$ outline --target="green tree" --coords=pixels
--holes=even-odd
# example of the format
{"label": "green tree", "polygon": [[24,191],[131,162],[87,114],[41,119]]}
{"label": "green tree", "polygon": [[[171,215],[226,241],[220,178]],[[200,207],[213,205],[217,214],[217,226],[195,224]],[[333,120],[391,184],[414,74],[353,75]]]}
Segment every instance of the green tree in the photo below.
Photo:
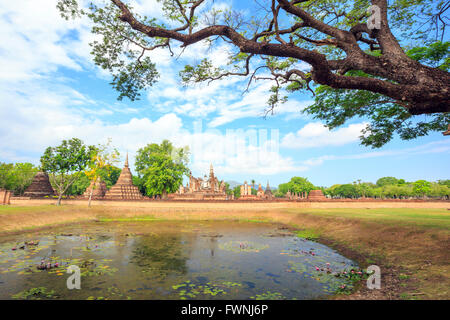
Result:
{"label": "green tree", "polygon": [[431,185],[431,189],[427,195],[427,196],[439,198],[449,198],[450,194],[450,189],[447,185],[436,183],[432,183]]}
{"label": "green tree", "polygon": [[431,191],[431,183],[425,180],[418,180],[413,183],[413,190],[414,194],[419,195],[422,197],[423,197],[428,193]]}
{"label": "green tree", "polygon": [[144,183],[145,182],[143,177],[137,176],[138,175],[133,175],[132,178],[133,184],[138,187],[139,191],[143,194],[146,194],[146,191]]}
{"label": "green tree", "polygon": [[[107,171],[106,169],[112,167],[118,161],[120,154],[117,149],[113,148],[111,145],[111,139],[105,145],[99,144],[92,153],[90,161],[87,163],[87,167],[84,172],[84,173],[91,183],[96,182],[103,178],[101,173]],[[93,193],[95,187],[95,183],[94,184],[90,191],[88,202],[88,207],[92,206],[91,205],[91,201]]]}
{"label": "green tree", "polygon": [[12,173],[14,166],[11,162],[11,164],[4,163],[0,163],[0,188],[11,190],[13,185],[13,177]]}
{"label": "green tree", "polygon": [[236,186],[233,190],[234,198],[237,199],[241,197],[241,190],[240,186]]}
{"label": "green tree", "polygon": [[86,146],[79,138],[73,138],[69,140],[63,140],[59,146],[47,148],[40,160],[42,169],[49,174],[51,181],[58,195],[57,205],[60,205],[62,196],[66,193],[69,188],[83,172],[96,150],[95,146]]}
{"label": "green tree", "polygon": [[292,177],[290,181],[286,183],[279,184],[277,192],[278,196],[284,197],[289,190],[292,193],[301,193],[305,192],[308,193],[312,190],[317,188],[310,182],[309,182],[307,178],[299,177]]}
{"label": "green tree", "polygon": [[289,190],[289,183],[281,183],[283,184],[279,184],[278,188],[278,192],[279,196],[284,197]]}
{"label": "green tree", "polygon": [[71,196],[82,195],[86,190],[90,183],[89,179],[83,171],[82,173],[78,175],[75,180],[68,189],[65,194],[69,196]]}
{"label": "green tree", "polygon": [[33,178],[38,171],[37,167],[30,163],[18,163],[12,164],[0,163],[0,188],[4,188],[12,191],[16,195],[22,195],[27,187],[31,184]]}
{"label": "green tree", "polygon": [[12,188],[15,194],[22,195],[27,187],[30,185],[34,177],[38,171],[37,167],[30,163],[15,163],[12,171],[14,188]]}
{"label": "green tree", "polygon": [[230,184],[227,182],[225,182],[225,190],[226,194],[230,196],[234,193],[233,189],[230,188]]}
{"label": "green tree", "polygon": [[[99,169],[99,174],[101,178],[105,183],[108,189],[116,183],[121,172],[121,169],[113,165],[112,165]],[[80,195],[84,193],[90,183],[89,179],[84,172],[80,174],[66,192],[66,195]]]}
{"label": "green tree", "polygon": [[[185,1],[159,0],[166,21],[140,15],[134,8],[120,0],[93,1],[88,8],[80,8],[77,0],[58,0],[57,7],[65,19],[87,16],[93,23],[92,33],[103,37],[91,43],[95,63],[113,75],[112,85],[119,93],[119,98],[138,99],[141,91],[152,86],[159,76],[154,64],[146,53],[157,48],[165,48],[171,52],[177,43],[183,48],[205,40],[212,46],[218,47],[226,43],[230,53],[227,67],[216,67],[209,59],[203,59],[195,66],[188,65],[179,73],[184,84],[218,80],[231,76],[247,77],[250,83],[263,79],[272,83],[266,113],[272,112],[277,105],[286,101],[288,93],[300,91],[316,93],[315,103],[304,111],[324,121],[330,129],[340,126],[350,119],[364,117],[371,122],[362,132],[361,139],[364,145],[379,147],[388,142],[396,131],[402,139],[410,139],[444,129],[449,121],[449,106],[448,85],[450,81],[449,64],[449,42],[443,42],[448,24],[448,3],[443,0],[392,0],[327,0],[305,1],[273,0],[261,11],[262,5],[256,0],[249,16],[234,8],[219,10],[204,0],[189,0]],[[380,14],[375,18],[368,10],[370,5],[378,6]],[[301,62],[309,64],[310,68],[303,68]]]}
{"label": "green tree", "polygon": [[398,179],[394,177],[383,177],[379,179],[378,178],[377,183],[376,181],[377,186],[382,187],[388,185],[394,185],[398,184]]}
{"label": "green tree", "polygon": [[357,187],[353,184],[344,184],[337,186],[334,190],[334,194],[339,197],[346,198],[357,198],[361,196],[361,195]]}
{"label": "green tree", "polygon": [[438,184],[443,185],[445,185],[450,188],[450,180],[446,179],[448,180],[438,180]]}
{"label": "green tree", "polygon": [[187,166],[189,154],[189,150],[187,146],[183,148],[175,148],[170,141],[165,140],[159,145],[155,143],[149,144],[143,148],[139,149],[136,156],[136,169],[139,175],[143,180],[143,185],[145,188],[145,194],[149,196],[161,196],[166,199],[167,194],[177,191],[183,180],[183,176],[189,173]]}
{"label": "green tree", "polygon": [[305,192],[308,193],[312,190],[316,188],[315,187],[311,182],[309,182],[307,178],[299,177],[292,177],[289,183],[288,184],[288,190],[294,193],[301,193]]}

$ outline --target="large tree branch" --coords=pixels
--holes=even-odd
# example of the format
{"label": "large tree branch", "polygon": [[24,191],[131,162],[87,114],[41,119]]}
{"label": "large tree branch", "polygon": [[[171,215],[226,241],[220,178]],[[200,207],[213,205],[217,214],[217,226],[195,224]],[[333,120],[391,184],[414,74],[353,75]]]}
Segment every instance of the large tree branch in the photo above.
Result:
{"label": "large tree branch", "polygon": [[[183,33],[177,31],[146,25],[137,20],[123,2],[119,0],[111,0],[121,11],[120,19],[129,24],[131,28],[153,38],[158,37],[177,40],[185,47],[213,36],[226,38],[241,51],[253,55],[270,56],[288,58],[294,58],[308,63],[312,66],[311,79],[318,83],[341,89],[353,89],[366,90],[385,95],[397,101],[409,102],[408,108],[411,113],[427,113],[449,111],[450,105],[448,96],[450,84],[450,77],[448,73],[437,69],[426,67],[408,58],[403,52],[397,41],[390,31],[387,21],[387,0],[373,0],[372,3],[379,6],[381,10],[381,29],[376,31],[368,30],[360,24],[349,31],[341,30],[316,19],[299,7],[293,5],[302,1],[277,0],[278,6],[272,1],[272,12],[274,17],[266,30],[249,39],[228,25],[212,25],[195,32]],[[334,45],[344,50],[348,56],[343,60],[335,61],[328,61],[325,55],[315,50],[310,50],[296,46],[292,42],[286,43],[279,35],[295,31],[306,26],[332,37],[331,39],[317,40],[298,35],[303,39],[316,45]],[[382,57],[375,57],[364,53],[357,43],[362,33],[367,33],[371,37],[375,37],[383,52]],[[300,18],[303,22],[295,24],[290,28],[279,30],[277,20],[278,12],[280,8]],[[343,75],[347,70],[361,70],[370,75],[381,78],[347,76]],[[258,38],[265,35],[275,35],[279,43],[265,42],[257,42]],[[249,75],[248,67],[243,74]],[[230,72],[226,75],[242,74]],[[339,70],[339,74],[334,73],[333,70]],[[194,12],[191,7],[191,16]],[[437,83],[436,78],[441,79]],[[425,86],[427,91],[423,92]],[[198,1],[197,6],[202,2]]]}
{"label": "large tree branch", "polygon": [[380,9],[381,17],[380,29],[376,31],[375,36],[377,39],[382,51],[382,53],[388,57],[392,57],[399,56],[404,57],[406,56],[397,40],[395,38],[391,31],[388,23],[387,12],[388,9],[387,0],[372,0],[372,4],[378,6]]}

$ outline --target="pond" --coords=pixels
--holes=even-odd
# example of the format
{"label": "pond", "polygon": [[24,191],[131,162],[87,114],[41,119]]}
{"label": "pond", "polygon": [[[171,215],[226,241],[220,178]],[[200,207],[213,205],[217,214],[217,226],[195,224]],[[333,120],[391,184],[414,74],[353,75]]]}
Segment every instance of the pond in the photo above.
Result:
{"label": "pond", "polygon": [[[249,299],[318,299],[325,298],[344,287],[350,289],[351,283],[345,275],[352,269],[357,270],[356,264],[325,245],[298,237],[293,231],[280,224],[241,222],[195,222],[152,221],[148,222],[95,222],[55,228],[51,230],[0,237],[0,299]],[[77,265],[81,271],[81,289],[67,289],[66,281],[71,275],[65,272],[70,265]]]}

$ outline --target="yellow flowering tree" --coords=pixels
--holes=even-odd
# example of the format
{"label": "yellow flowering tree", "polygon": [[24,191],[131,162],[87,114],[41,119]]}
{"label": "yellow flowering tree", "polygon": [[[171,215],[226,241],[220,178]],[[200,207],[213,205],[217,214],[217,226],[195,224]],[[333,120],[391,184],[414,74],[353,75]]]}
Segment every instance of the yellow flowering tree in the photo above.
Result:
{"label": "yellow flowering tree", "polygon": [[[93,192],[97,186],[97,182],[99,182],[101,172],[104,171],[118,162],[120,154],[119,151],[111,146],[111,139],[108,139],[107,143],[103,145],[99,144],[92,156],[92,157],[84,173],[88,178],[91,184],[88,205],[90,208]],[[111,172],[110,170],[106,170],[107,172]]]}

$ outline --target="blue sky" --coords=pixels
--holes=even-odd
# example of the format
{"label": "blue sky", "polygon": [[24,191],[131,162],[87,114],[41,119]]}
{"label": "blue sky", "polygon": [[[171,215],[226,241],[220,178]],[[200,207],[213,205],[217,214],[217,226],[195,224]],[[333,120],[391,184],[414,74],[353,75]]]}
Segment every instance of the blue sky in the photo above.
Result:
{"label": "blue sky", "polygon": [[[53,0],[23,0],[19,1],[3,1],[0,6],[0,162],[30,162],[38,164],[41,155],[47,146],[56,145],[63,139],[78,137],[88,144],[105,143],[109,137],[123,155],[129,151],[131,166],[136,150],[148,143],[169,139],[177,146],[189,145],[192,152],[190,167],[195,176],[201,176],[209,171],[209,163],[213,164],[220,179],[240,181],[255,179],[265,185],[268,180],[274,186],[287,181],[293,176],[304,176],[316,185],[326,186],[360,180],[373,182],[384,176],[394,176],[411,181],[422,179],[432,180],[449,179],[450,138],[437,133],[411,141],[403,141],[396,138],[380,149],[372,149],[360,145],[358,138],[366,120],[356,119],[330,132],[319,122],[299,112],[313,100],[311,96],[298,94],[290,96],[289,102],[276,109],[276,115],[263,119],[270,84],[260,81],[252,85],[248,93],[242,94],[247,82],[242,78],[230,78],[220,82],[184,87],[179,82],[178,72],[186,62],[192,64],[208,56],[216,66],[226,65],[228,47],[224,44],[210,50],[203,44],[190,45],[177,61],[163,50],[152,52],[150,56],[161,74],[160,82],[142,94],[141,102],[117,101],[117,93],[109,85],[109,75],[96,67],[92,62],[88,43],[94,39],[88,21],[66,21],[60,18]],[[161,17],[161,11],[153,1],[141,1],[136,4],[137,9],[146,14]],[[215,6],[224,7],[231,5],[232,1],[216,1]],[[259,139],[267,132],[267,144]],[[246,6],[236,1],[245,13]]]}

